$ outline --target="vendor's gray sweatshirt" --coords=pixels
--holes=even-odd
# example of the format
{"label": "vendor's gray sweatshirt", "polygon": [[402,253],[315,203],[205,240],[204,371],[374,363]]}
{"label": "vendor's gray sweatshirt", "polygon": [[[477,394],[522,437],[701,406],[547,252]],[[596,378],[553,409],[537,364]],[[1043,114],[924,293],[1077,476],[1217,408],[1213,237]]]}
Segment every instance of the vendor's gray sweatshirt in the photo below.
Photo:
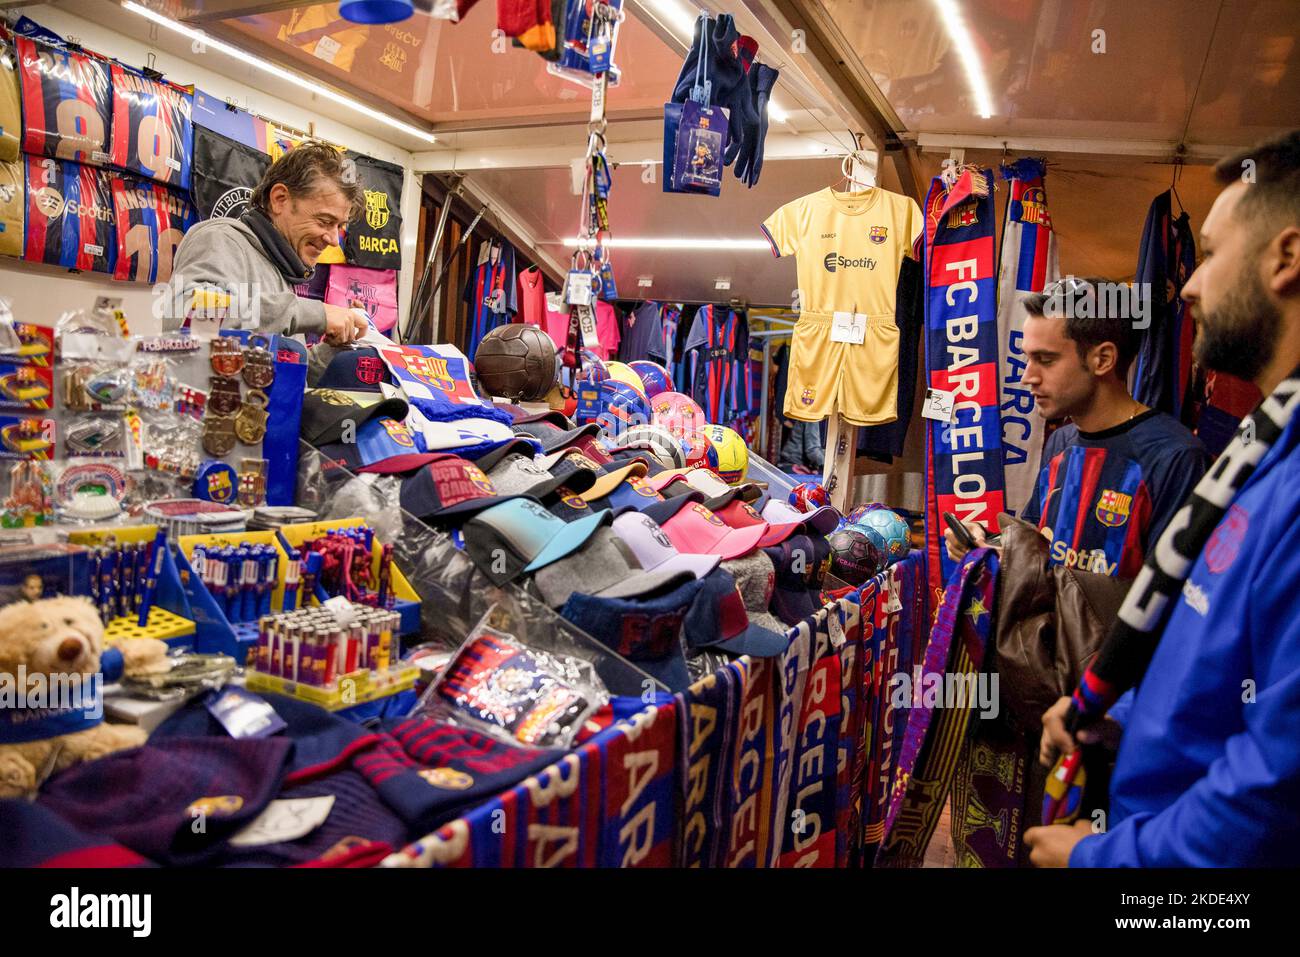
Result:
{"label": "vendor's gray sweatshirt", "polygon": [[[223,327],[254,329],[269,334],[325,333],[326,319],[323,302],[298,297],[289,278],[268,254],[261,240],[244,221],[226,218],[215,218],[198,223],[186,233],[176,252],[171,282],[170,301],[163,319],[165,330],[181,328],[196,291],[200,293],[220,292],[231,296],[230,308],[222,322]],[[308,270],[298,281],[304,283],[311,274]]]}

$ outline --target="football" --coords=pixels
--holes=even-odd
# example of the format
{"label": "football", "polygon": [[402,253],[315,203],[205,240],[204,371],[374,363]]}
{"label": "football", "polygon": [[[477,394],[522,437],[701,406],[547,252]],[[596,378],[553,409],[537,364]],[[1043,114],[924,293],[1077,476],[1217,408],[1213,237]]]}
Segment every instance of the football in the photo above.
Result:
{"label": "football", "polygon": [[536,326],[520,323],[511,323],[495,328],[485,336],[475,352],[474,365],[481,385],[490,395],[507,399],[537,401],[545,397],[556,382],[556,350],[549,336]]}
{"label": "football", "polygon": [[854,525],[873,530],[878,533],[885,542],[888,549],[888,564],[897,561],[909,554],[911,546],[911,534],[909,526],[903,518],[888,508],[875,508],[862,515]]}
{"label": "football", "polygon": [[850,585],[861,585],[873,577],[885,566],[887,546],[881,537],[871,530],[859,526],[842,529],[833,533],[829,538],[832,562],[831,573]]}

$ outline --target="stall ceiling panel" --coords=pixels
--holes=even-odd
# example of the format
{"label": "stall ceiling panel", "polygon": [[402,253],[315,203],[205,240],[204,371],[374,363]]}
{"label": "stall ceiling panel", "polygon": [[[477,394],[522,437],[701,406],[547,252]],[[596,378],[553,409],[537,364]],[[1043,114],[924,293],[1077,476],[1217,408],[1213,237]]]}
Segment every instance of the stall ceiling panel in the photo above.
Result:
{"label": "stall ceiling panel", "polygon": [[806,0],[822,6],[911,132],[1183,141],[1223,144],[1249,143],[1257,134],[1292,124],[1299,95],[1296,0],[911,0]]}
{"label": "stall ceiling panel", "polygon": [[[328,81],[353,86],[430,122],[535,124],[586,117],[590,110],[591,90],[548,73],[545,60],[496,36],[496,3],[479,2],[459,24],[435,19],[420,11],[404,22],[379,26],[356,25],[340,18],[337,4],[308,5],[226,21],[237,32],[258,41],[275,54]],[[621,28],[615,60],[622,69],[622,81],[608,92],[608,107],[611,117],[636,111],[660,110],[681,66],[681,56],[632,16]]]}

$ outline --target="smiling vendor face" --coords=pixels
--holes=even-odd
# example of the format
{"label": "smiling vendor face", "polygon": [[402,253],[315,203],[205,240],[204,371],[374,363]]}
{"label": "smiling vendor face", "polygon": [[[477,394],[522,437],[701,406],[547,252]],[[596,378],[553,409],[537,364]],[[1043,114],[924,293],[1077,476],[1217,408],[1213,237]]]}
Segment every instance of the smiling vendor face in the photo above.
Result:
{"label": "smiling vendor face", "polygon": [[269,217],[276,228],[287,240],[306,266],[313,267],[327,248],[339,245],[340,230],[347,222],[352,209],[352,202],[332,181],[322,178],[309,192],[295,196],[285,184],[278,183],[271,187],[268,197]]}

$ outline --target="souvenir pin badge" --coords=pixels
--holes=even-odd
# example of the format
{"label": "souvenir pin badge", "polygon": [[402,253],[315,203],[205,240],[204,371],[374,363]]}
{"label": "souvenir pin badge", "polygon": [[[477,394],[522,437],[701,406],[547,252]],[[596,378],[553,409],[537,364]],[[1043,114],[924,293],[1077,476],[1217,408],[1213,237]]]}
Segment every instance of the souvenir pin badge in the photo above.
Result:
{"label": "souvenir pin badge", "polygon": [[230,453],[234,448],[237,442],[236,421],[232,415],[209,415],[204,421],[202,444],[205,452],[214,457],[222,457]]}
{"label": "souvenir pin badge", "polygon": [[265,411],[269,400],[265,393],[256,389],[249,391],[244,403],[235,419],[235,430],[239,440],[247,444],[258,444],[266,433],[266,424],[270,414]]}
{"label": "souvenir pin badge", "polygon": [[238,343],[233,338],[220,336],[211,340],[209,345],[211,366],[214,372],[222,376],[235,376],[239,374],[244,365],[244,354]]}
{"label": "souvenir pin badge", "polygon": [[267,459],[249,459],[241,459],[241,465],[239,475],[239,491],[238,495],[239,503],[245,507],[254,507],[265,502]]}
{"label": "souvenir pin badge", "polygon": [[244,355],[243,379],[248,385],[256,389],[265,389],[271,386],[275,378],[274,359],[269,350],[269,339],[263,335],[252,335],[249,340],[249,346]]}
{"label": "souvenir pin badge", "polygon": [[211,410],[219,415],[233,415],[239,408],[241,403],[239,379],[226,376],[213,376],[210,380],[210,389],[207,401],[207,405]]}

